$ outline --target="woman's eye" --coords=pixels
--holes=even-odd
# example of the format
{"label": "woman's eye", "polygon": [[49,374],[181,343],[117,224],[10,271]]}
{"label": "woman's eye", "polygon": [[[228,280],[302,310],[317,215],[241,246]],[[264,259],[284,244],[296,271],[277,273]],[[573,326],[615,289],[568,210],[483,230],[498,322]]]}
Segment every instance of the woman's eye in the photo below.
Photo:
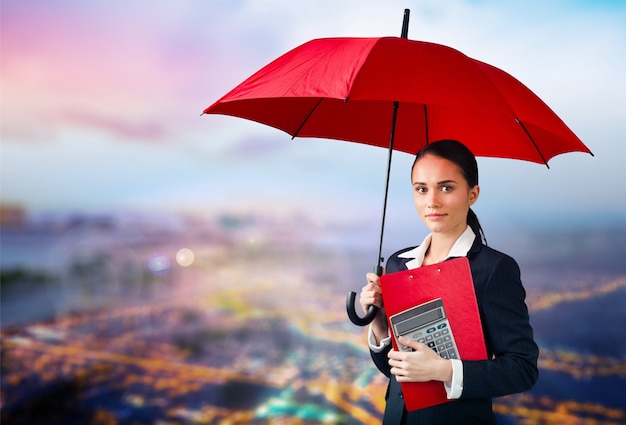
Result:
{"label": "woman's eye", "polygon": [[415,190],[418,193],[426,193],[427,189],[424,187],[416,187]]}
{"label": "woman's eye", "polygon": [[452,186],[442,186],[441,189],[442,192],[449,192],[453,190]]}

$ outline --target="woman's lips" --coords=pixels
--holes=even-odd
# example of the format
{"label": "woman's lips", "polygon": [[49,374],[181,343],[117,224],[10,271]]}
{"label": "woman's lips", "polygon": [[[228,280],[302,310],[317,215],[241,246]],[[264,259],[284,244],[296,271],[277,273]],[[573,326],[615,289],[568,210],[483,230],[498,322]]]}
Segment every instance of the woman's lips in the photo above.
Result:
{"label": "woman's lips", "polygon": [[427,214],[426,217],[430,219],[435,220],[439,219],[446,216],[444,215],[446,214],[438,213],[430,213],[432,214]]}

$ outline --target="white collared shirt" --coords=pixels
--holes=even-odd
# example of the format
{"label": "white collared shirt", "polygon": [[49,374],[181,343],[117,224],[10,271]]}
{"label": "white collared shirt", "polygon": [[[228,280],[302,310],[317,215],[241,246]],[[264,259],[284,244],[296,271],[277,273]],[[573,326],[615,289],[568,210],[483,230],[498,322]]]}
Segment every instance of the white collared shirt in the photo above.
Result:
{"label": "white collared shirt", "polygon": [[[444,383],[448,399],[459,399],[463,390],[463,365],[461,360],[457,359],[451,359],[452,369],[452,380]],[[422,266],[427,251],[430,246],[432,233],[425,237],[422,243],[415,248],[397,255],[400,258],[411,258],[406,264],[407,269],[414,269]],[[455,257],[466,257],[472,246],[476,237],[469,224],[466,229],[457,240],[450,250],[446,258]],[[384,337],[377,346],[370,326],[368,334],[368,341],[370,349],[375,352],[381,352],[385,347],[391,343],[391,336]]]}

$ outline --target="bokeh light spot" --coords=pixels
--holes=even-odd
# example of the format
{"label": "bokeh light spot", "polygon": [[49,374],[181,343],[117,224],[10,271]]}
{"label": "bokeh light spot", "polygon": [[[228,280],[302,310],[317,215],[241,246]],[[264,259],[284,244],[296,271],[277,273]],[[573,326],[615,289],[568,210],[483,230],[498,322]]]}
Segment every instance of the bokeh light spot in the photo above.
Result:
{"label": "bokeh light spot", "polygon": [[151,257],[148,261],[148,268],[153,274],[157,275],[161,275],[166,273],[170,268],[170,261],[168,257],[164,255],[160,254],[156,254]]}
{"label": "bokeh light spot", "polygon": [[177,252],[176,256],[176,260],[179,265],[183,267],[187,267],[193,264],[195,258],[194,254],[192,250],[188,248],[182,248]]}

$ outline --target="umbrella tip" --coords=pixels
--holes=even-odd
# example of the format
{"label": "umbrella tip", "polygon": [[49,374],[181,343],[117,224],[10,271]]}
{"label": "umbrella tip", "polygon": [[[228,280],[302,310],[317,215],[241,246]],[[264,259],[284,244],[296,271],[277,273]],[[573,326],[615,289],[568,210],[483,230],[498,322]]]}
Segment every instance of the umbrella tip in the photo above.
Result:
{"label": "umbrella tip", "polygon": [[408,30],[410,13],[410,9],[405,9],[404,12],[403,22],[401,34],[401,38],[408,38]]}

